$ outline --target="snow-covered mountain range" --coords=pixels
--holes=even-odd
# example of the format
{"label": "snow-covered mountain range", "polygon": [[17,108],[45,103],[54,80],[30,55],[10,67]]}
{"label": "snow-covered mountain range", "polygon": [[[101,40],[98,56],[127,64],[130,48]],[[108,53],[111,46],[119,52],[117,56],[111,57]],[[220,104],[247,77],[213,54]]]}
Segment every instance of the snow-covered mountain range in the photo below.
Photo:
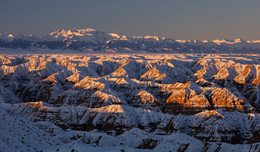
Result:
{"label": "snow-covered mountain range", "polygon": [[29,35],[6,33],[0,33],[0,48],[23,49],[34,51],[35,50],[76,50],[82,52],[136,52],[150,52],[173,53],[260,53],[260,40],[244,40],[240,39],[228,40],[177,40],[169,38],[164,37],[152,36],[128,36],[120,35],[113,33],[108,33],[100,31],[93,29],[88,28],[86,29],[79,29],[65,30],[61,29],[44,36],[40,37]]}
{"label": "snow-covered mountain range", "polygon": [[[259,152],[260,148],[260,55],[255,55],[181,54],[117,54],[53,55],[45,54],[41,55],[10,55],[0,56],[0,151],[180,151],[191,152],[195,151],[212,152],[223,152],[228,151],[241,152]],[[57,37],[72,39],[70,36],[51,33]]]}

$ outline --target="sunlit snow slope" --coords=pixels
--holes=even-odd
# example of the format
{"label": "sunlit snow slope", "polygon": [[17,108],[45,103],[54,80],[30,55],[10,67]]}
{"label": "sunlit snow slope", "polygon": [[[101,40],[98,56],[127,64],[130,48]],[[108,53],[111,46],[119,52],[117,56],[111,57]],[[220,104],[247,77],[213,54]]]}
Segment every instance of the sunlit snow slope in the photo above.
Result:
{"label": "sunlit snow slope", "polygon": [[57,151],[69,151],[73,150],[84,151],[88,150],[99,151],[189,151],[253,151],[258,152],[260,148],[260,95],[259,91],[260,81],[260,55],[230,55],[156,54],[118,54],[46,55],[12,55],[0,56],[0,73],[1,77],[0,86],[0,151]]}

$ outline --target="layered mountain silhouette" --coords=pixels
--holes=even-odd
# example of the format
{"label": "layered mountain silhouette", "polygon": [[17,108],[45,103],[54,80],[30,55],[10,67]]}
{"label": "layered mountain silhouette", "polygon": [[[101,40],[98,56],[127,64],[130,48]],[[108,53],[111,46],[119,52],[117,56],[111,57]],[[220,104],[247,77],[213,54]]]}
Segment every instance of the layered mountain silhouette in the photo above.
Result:
{"label": "layered mountain silhouette", "polygon": [[129,52],[127,53],[136,52],[149,52],[172,53],[260,53],[260,40],[248,40],[248,41],[240,39],[228,40],[177,40],[170,38],[154,36],[128,36],[120,35],[113,33],[108,33],[100,31],[93,29],[88,28],[86,29],[79,29],[65,30],[61,29],[44,36],[40,37],[29,35],[6,33],[0,33],[0,47],[3,48],[20,49],[24,49],[33,51],[38,50],[75,50],[81,52]]}

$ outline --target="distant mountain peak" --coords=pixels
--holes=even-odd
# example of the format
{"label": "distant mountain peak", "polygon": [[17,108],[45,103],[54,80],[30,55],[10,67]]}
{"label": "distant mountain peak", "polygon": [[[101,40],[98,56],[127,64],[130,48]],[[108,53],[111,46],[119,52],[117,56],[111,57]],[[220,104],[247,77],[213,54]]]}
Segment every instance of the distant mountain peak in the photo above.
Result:
{"label": "distant mountain peak", "polygon": [[52,36],[56,38],[63,37],[67,39],[68,38],[70,38],[74,36],[87,36],[85,35],[91,36],[91,33],[89,33],[97,30],[89,28],[83,29],[78,29],[74,28],[72,29],[67,30],[61,29],[60,29],[56,31],[50,33],[49,35]]}
{"label": "distant mountain peak", "polygon": [[109,33],[97,30],[90,28],[80,29],[74,28],[72,29],[60,29],[49,34],[41,37],[37,37],[30,35],[17,34],[7,33],[0,33],[0,48],[12,48],[17,49],[21,48],[26,49],[49,49],[53,50],[58,49],[64,50],[67,49],[71,50],[88,51],[114,51],[112,52],[130,51],[128,50],[139,52],[157,52],[180,53],[240,53],[244,52],[249,53],[260,53],[260,40],[245,40],[238,38],[231,40],[226,39],[206,40],[187,40],[183,39],[177,40],[171,38],[155,36],[129,36],[121,35],[114,33]]}
{"label": "distant mountain peak", "polygon": [[82,29],[75,28],[71,29],[67,29],[69,30],[63,29],[59,29],[53,32],[50,33],[56,33],[69,32],[78,32],[83,33],[87,32],[96,31],[95,29],[90,28]]}

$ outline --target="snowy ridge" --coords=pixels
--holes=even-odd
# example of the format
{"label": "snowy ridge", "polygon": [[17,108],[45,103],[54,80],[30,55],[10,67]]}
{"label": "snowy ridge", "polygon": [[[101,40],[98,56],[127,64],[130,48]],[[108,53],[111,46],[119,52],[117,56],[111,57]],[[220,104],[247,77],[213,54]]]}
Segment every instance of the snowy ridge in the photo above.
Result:
{"label": "snowy ridge", "polygon": [[239,38],[232,40],[177,40],[173,39],[164,37],[152,36],[131,36],[119,35],[115,33],[108,33],[89,28],[83,29],[74,29],[76,28],[68,30],[61,29],[50,33],[50,34],[40,37],[29,35],[16,34],[8,33],[0,33],[0,47],[7,49],[24,49],[32,51],[43,50],[47,52],[53,50],[67,50],[71,52],[74,50],[82,52],[126,52],[130,53],[135,52],[152,52],[175,53],[260,53],[260,40],[244,40]]}
{"label": "snowy ridge", "polygon": [[[115,54],[51,55],[45,54],[43,55],[9,55],[0,57],[0,73],[1,77],[0,90],[0,104],[1,126],[5,126],[0,132],[6,135],[0,137],[6,145],[0,145],[0,151],[6,149],[10,151],[30,151],[54,151],[58,150],[63,151],[74,149],[81,151],[88,149],[95,151],[100,151],[112,148],[111,151],[118,151],[122,149],[133,151],[167,151],[171,150],[180,151],[241,151],[260,151],[260,133],[260,98],[259,94],[260,76],[260,55],[243,55],[235,54],[231,55],[205,54],[148,54],[144,55],[136,54]],[[26,137],[32,133],[32,137],[47,135],[42,141],[37,137],[33,142],[29,136],[28,140],[20,138],[24,133]],[[12,127],[19,127],[23,124],[28,124],[14,132],[10,132]],[[15,144],[6,141],[11,138]],[[21,144],[22,139],[26,144]],[[51,143],[46,141],[56,141]]]}

